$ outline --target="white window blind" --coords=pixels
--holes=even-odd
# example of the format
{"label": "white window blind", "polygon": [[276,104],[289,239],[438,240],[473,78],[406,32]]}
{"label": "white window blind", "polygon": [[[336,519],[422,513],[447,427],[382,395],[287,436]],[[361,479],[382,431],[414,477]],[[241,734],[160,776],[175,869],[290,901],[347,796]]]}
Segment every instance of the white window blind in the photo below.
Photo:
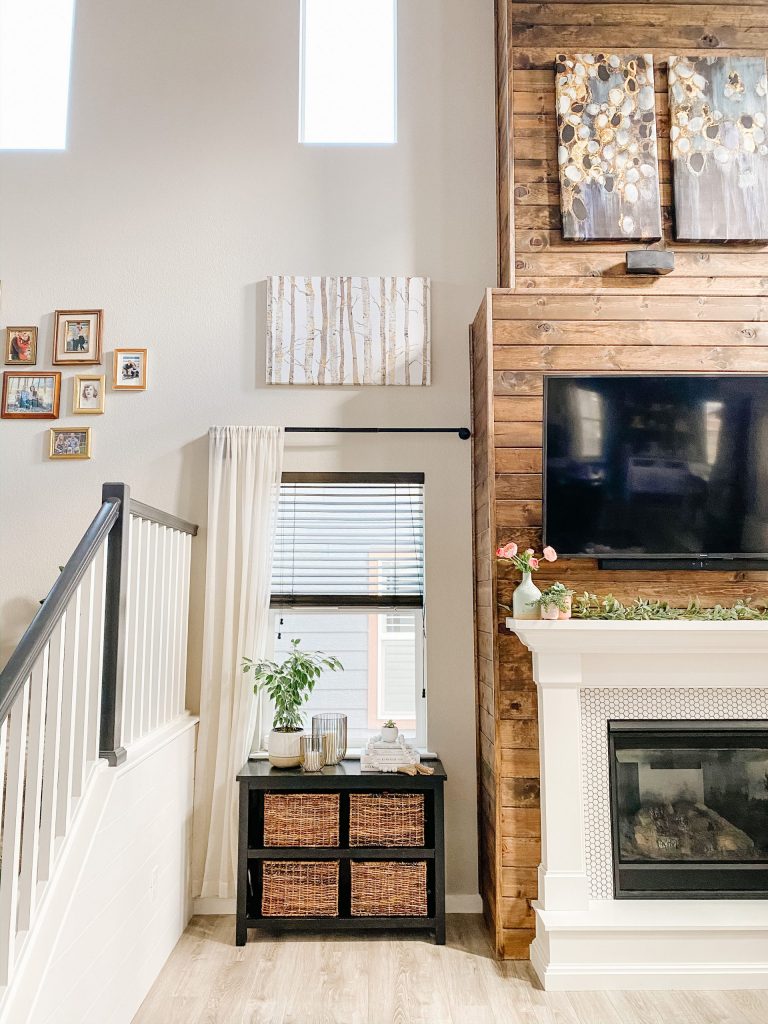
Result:
{"label": "white window blind", "polygon": [[380,474],[366,478],[316,475],[305,478],[296,474],[284,476],[280,491],[272,580],[272,605],[276,607],[299,606],[419,607],[424,603],[424,502],[422,474]]}

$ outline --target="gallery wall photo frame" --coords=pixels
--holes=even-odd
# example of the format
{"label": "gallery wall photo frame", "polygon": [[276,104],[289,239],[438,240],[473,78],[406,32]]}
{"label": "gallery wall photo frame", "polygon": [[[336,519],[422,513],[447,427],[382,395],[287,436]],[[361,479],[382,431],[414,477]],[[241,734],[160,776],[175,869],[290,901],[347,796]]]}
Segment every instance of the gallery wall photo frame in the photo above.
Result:
{"label": "gallery wall photo frame", "polygon": [[54,317],[53,360],[53,365],[97,365],[101,363],[102,354],[103,310],[57,310]]}
{"label": "gallery wall photo frame", "polygon": [[7,419],[56,419],[59,415],[61,372],[28,373],[5,371],[3,377],[2,399],[0,401],[0,417]]}
{"label": "gallery wall photo frame", "polygon": [[49,429],[49,458],[56,460],[91,459],[91,427],[82,428],[76,427],[57,427]]}
{"label": "gallery wall photo frame", "polygon": [[74,414],[103,414],[105,410],[105,375],[78,374],[73,377],[73,393],[72,410]]}
{"label": "gallery wall photo frame", "polygon": [[146,390],[147,384],[147,348],[120,348],[113,351],[113,375],[112,386],[113,390],[140,391]]}
{"label": "gallery wall photo frame", "polygon": [[6,365],[17,366],[33,366],[37,364],[38,330],[37,326],[15,327],[8,326],[6,330],[5,355],[4,361]]}

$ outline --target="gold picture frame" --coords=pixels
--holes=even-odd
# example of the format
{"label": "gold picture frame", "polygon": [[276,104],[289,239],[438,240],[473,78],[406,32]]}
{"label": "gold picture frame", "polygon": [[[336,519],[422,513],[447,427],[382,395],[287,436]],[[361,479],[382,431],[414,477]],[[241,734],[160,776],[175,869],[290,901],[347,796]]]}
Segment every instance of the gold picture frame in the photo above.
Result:
{"label": "gold picture frame", "polygon": [[82,428],[76,427],[58,427],[49,429],[49,458],[54,460],[69,459],[91,459],[91,427]]}
{"label": "gold picture frame", "polygon": [[105,410],[105,375],[78,374],[73,377],[73,389],[72,408],[73,414],[103,414]]}
{"label": "gold picture frame", "polygon": [[35,366],[37,362],[38,338],[38,328],[34,326],[20,327],[9,327],[6,330],[5,357],[5,365],[12,366]]}
{"label": "gold picture frame", "polygon": [[53,356],[52,361],[54,365],[97,365],[101,363],[102,353],[103,310],[56,310],[54,320]]}
{"label": "gold picture frame", "polygon": [[136,391],[145,390],[147,386],[147,348],[120,348],[113,351],[113,379],[112,386],[113,390],[127,390]]}

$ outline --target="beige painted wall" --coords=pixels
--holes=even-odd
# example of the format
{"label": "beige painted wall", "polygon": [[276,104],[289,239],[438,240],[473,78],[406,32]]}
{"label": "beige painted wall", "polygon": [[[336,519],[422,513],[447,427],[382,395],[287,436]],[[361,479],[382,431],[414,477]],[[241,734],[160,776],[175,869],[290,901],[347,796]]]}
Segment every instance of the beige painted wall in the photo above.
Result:
{"label": "beige painted wall", "polygon": [[[102,480],[125,480],[138,498],[206,523],[207,431],[211,424],[250,423],[341,425],[464,425],[469,418],[467,325],[495,272],[492,0],[401,0],[399,34],[399,144],[382,148],[307,148],[297,145],[299,0],[119,0],[79,0],[67,153],[0,153],[0,325],[40,323],[41,367],[50,367],[53,309],[100,306],[105,310],[107,373],[113,347],[135,345],[149,348],[149,388],[145,394],[108,393],[104,417],[72,417],[72,370],[64,370],[61,423],[93,428],[93,460],[60,464],[47,461],[47,422],[0,421],[0,627],[3,661],[97,508]],[[449,892],[477,891],[469,445],[453,437],[288,437],[286,468],[296,470],[423,470],[426,474],[429,643],[430,743],[444,758],[448,771]],[[264,385],[265,276],[269,274],[423,274],[433,278],[433,387],[427,388],[279,389]],[[194,602],[189,706],[197,707],[201,607]],[[195,552],[195,585],[202,587],[205,531]]]}

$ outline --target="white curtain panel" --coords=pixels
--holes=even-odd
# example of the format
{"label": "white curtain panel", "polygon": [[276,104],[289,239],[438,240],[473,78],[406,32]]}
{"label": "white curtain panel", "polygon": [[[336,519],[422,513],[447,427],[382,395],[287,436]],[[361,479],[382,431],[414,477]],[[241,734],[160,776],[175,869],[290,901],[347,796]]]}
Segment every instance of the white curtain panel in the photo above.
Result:
{"label": "white curtain panel", "polygon": [[235,897],[237,853],[237,790],[236,775],[247,759],[256,725],[260,704],[253,695],[252,684],[241,670],[242,657],[263,658],[267,651],[271,570],[275,521],[282,466],[284,433],[282,427],[212,427],[209,432],[209,483],[206,572],[200,722],[196,769],[192,875],[193,895],[210,898]]}

